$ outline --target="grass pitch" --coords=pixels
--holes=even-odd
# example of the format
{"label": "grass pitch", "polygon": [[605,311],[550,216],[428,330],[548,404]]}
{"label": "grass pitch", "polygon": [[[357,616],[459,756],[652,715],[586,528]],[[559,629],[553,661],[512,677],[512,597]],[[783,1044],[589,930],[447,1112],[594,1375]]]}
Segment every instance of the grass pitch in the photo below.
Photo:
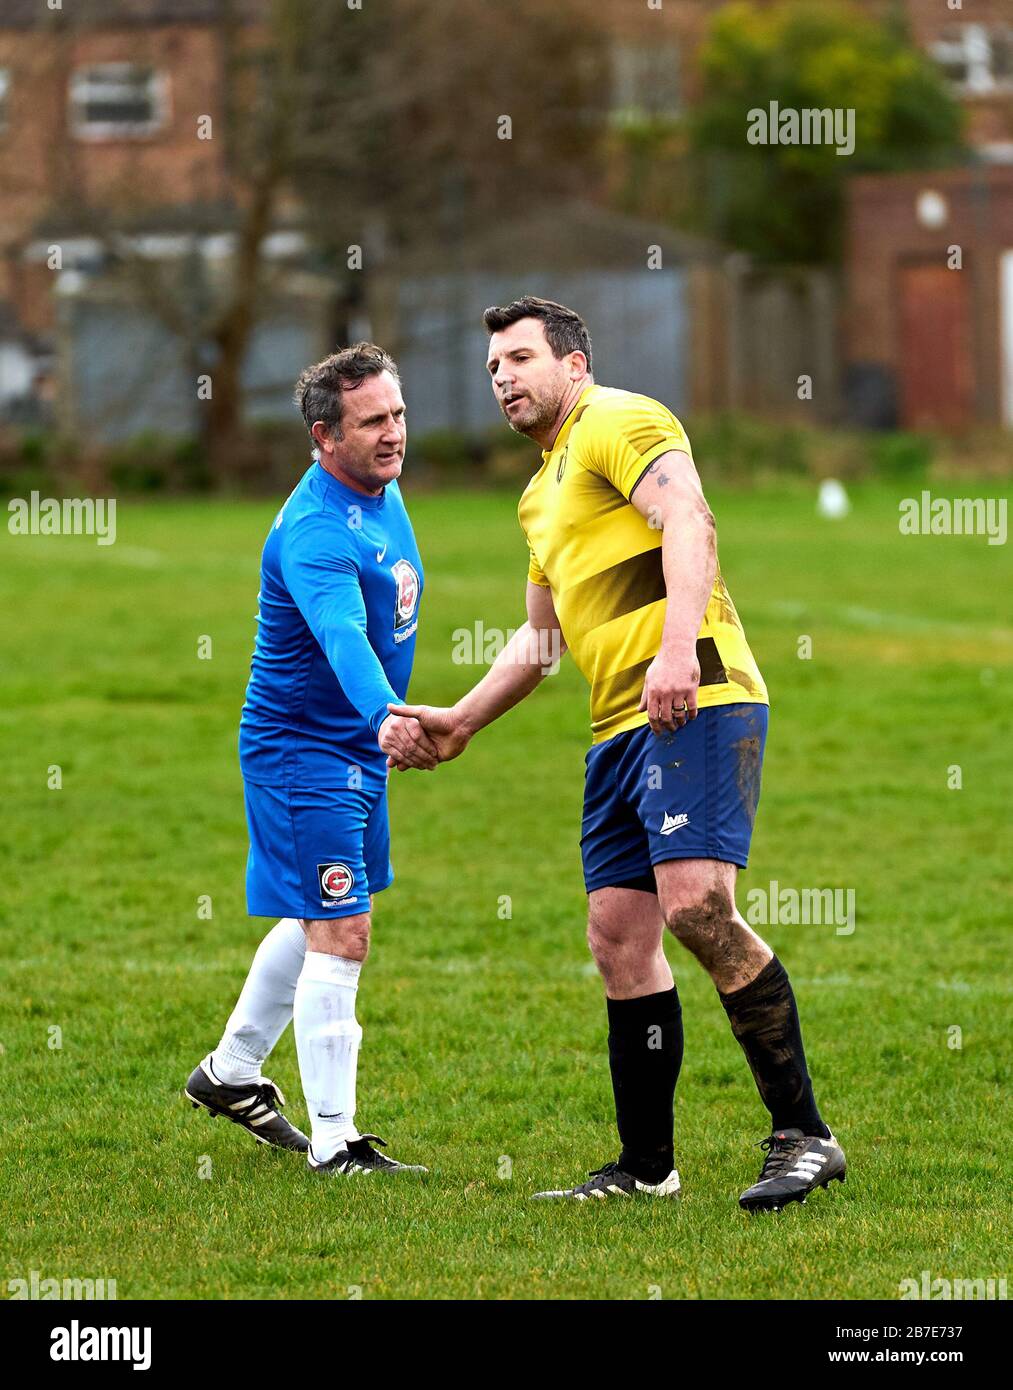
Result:
{"label": "grass pitch", "polygon": [[[901,537],[895,488],[855,488],[849,519],[818,521],[808,488],[712,494],[726,577],[772,695],[772,721],[752,861],[741,887],[853,888],[857,927],[782,925],[761,929],[793,976],[818,1100],[849,1154],[849,1182],[772,1218],[742,1215],[736,1194],[756,1177],[767,1119],[707,977],[674,941],[668,945],[684,1005],[686,1058],[676,1102],[681,1203],[532,1204],[534,1189],[572,1182],[615,1155],[601,989],[586,952],[578,838],[588,695],[571,664],[443,770],[397,777],[391,793],[396,884],[376,902],[373,951],[361,985],[360,1123],[390,1139],[393,1153],[432,1167],[427,1180],[313,1181],[298,1158],[259,1148],[241,1130],[191,1110],[179,1093],[192,1066],[216,1042],[266,922],[244,916],[245,825],[234,741],[253,639],[259,551],[276,506],[244,502],[122,503],[113,547],[86,538],[0,537],[0,699],[5,783],[0,841],[0,1034],[5,1136],[0,1167],[1,1278],[115,1278],[119,1297],[500,1298],[896,1298],[903,1278],[1006,1276],[1008,1209],[1009,825],[1011,706],[1010,550],[974,537]],[[452,661],[456,628],[512,628],[522,620],[525,551],[508,494],[413,495],[406,489],[427,572],[413,697],[450,702],[480,675]],[[291,1031],[267,1066],[305,1123]]]}

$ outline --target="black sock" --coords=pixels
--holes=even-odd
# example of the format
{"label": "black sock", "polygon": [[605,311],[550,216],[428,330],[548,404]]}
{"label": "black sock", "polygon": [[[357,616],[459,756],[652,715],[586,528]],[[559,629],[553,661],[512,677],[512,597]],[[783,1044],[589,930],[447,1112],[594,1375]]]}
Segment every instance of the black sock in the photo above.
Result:
{"label": "black sock", "polygon": [[734,1034],[744,1051],[762,1100],[769,1110],[774,1131],[796,1127],[808,1135],[827,1138],[830,1134],[819,1114],[806,1064],[796,1003],[787,974],[775,955],[754,980],[741,989],[719,996],[727,1014]]}
{"label": "black sock", "polygon": [[682,1015],[675,985],[670,990],[626,1000],[607,999],[609,1028],[608,1045],[618,1131],[623,1146],[619,1161],[621,1168],[643,1182],[657,1183],[669,1175],[674,1165],[673,1134],[674,1092],[683,1057]]}

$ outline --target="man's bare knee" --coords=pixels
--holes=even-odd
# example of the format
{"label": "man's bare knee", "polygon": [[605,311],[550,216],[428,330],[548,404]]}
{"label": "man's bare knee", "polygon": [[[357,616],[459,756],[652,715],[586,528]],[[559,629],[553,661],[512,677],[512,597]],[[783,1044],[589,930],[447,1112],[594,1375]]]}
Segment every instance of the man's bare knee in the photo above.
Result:
{"label": "man's bare knee", "polygon": [[636,975],[642,962],[643,951],[639,944],[625,940],[613,933],[596,930],[589,925],[588,942],[594,962],[607,987],[630,974]]}
{"label": "man's bare knee", "polygon": [[589,916],[587,928],[587,942],[592,955],[596,962],[607,961],[623,948],[623,939],[621,934],[606,922],[592,914]]}
{"label": "man's bare knee", "polygon": [[639,891],[620,889],[601,889],[589,895],[589,910],[587,934],[588,945],[610,997],[623,998],[671,987],[671,976],[661,948],[663,926],[656,896]]}
{"label": "man's bare knee", "polygon": [[307,936],[307,948],[312,951],[339,956],[351,960],[364,961],[368,953],[370,938],[370,915],[364,913],[337,919],[305,919],[302,924]]}

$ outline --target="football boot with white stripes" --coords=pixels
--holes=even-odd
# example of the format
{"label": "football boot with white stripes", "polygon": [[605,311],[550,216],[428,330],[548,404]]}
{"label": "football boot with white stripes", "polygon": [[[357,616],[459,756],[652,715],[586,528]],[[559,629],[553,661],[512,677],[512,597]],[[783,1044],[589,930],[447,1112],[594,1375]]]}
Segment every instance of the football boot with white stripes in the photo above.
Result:
{"label": "football boot with white stripes", "polygon": [[826,1188],[831,1180],[845,1182],[846,1162],[843,1149],[833,1136],[827,1139],[806,1135],[796,1127],[773,1133],[758,1146],[766,1150],[766,1156],[758,1181],[740,1195],[739,1204],[746,1211],[777,1210],[794,1201],[804,1203],[809,1193],[818,1187]]}
{"label": "football boot with white stripes", "polygon": [[644,1183],[620,1168],[617,1162],[613,1162],[591,1172],[586,1182],[572,1189],[548,1190],[533,1194],[533,1199],[561,1199],[575,1201],[600,1200],[612,1197],[644,1194],[656,1197],[677,1197],[681,1193],[678,1173],[674,1168],[665,1179],[656,1184]]}
{"label": "football boot with white stripes", "polygon": [[425,1166],[400,1163],[382,1154],[371,1146],[375,1143],[386,1148],[386,1142],[374,1134],[363,1134],[357,1139],[348,1141],[329,1159],[321,1162],[315,1158],[311,1148],[308,1154],[308,1166],[312,1172],[327,1175],[340,1175],[369,1174],[375,1172],[425,1173],[429,1170]]}
{"label": "football boot with white stripes", "polygon": [[306,1152],[309,1148],[309,1139],[278,1112],[285,1103],[284,1097],[276,1084],[265,1078],[255,1083],[231,1085],[220,1082],[201,1063],[192,1073],[185,1087],[185,1094],[195,1108],[201,1107],[207,1110],[213,1118],[222,1115],[248,1130],[258,1142],[288,1150]]}

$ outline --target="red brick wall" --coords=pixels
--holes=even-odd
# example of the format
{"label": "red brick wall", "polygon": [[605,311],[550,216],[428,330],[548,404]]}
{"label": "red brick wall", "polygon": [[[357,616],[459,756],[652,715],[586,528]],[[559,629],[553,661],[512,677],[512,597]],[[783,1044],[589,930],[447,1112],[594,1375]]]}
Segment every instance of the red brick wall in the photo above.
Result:
{"label": "red brick wall", "polygon": [[[101,207],[125,206],[136,212],[146,204],[161,205],[219,200],[226,194],[224,134],[218,121],[221,83],[217,34],[207,27],[182,25],[120,30],[88,30],[63,34],[0,30],[0,66],[11,70],[7,127],[0,134],[0,296],[21,301],[30,327],[41,327],[49,315],[32,289],[39,276],[17,264],[21,248],[42,222],[65,220],[78,201]],[[69,78],[74,69],[85,64],[126,61],[141,63],[168,73],[168,110],[164,126],[151,136],[96,141],[79,139],[71,132],[68,113]],[[197,120],[201,115],[212,115],[215,135],[210,141],[197,140]]]}

